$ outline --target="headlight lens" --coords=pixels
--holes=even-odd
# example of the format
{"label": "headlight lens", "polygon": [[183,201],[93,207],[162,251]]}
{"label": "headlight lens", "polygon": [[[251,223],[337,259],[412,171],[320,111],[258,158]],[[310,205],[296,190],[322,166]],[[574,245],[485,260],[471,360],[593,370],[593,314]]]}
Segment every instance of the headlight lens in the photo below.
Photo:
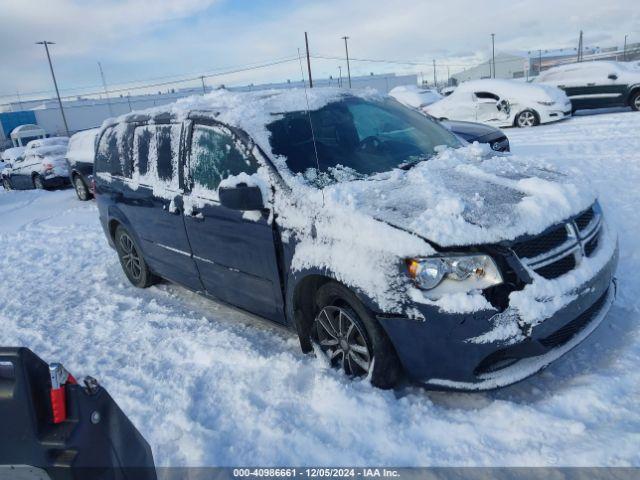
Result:
{"label": "headlight lens", "polygon": [[484,289],[494,285],[502,284],[503,280],[499,270],[494,261],[490,256],[482,254],[472,255],[454,255],[411,259],[407,259],[409,274],[414,280],[419,288],[428,291],[428,297],[437,297],[447,293],[458,293]]}

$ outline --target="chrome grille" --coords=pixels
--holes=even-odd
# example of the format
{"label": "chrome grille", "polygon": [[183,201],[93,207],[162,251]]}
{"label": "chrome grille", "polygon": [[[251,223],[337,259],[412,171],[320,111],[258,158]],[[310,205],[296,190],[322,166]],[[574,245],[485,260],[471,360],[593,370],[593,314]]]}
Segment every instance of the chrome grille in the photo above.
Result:
{"label": "chrome grille", "polygon": [[567,273],[575,268],[585,256],[591,257],[597,248],[601,229],[601,214],[598,207],[595,203],[593,206],[563,224],[557,226],[542,234],[531,239],[519,242],[512,246],[513,251],[529,270],[547,279],[555,279]]}

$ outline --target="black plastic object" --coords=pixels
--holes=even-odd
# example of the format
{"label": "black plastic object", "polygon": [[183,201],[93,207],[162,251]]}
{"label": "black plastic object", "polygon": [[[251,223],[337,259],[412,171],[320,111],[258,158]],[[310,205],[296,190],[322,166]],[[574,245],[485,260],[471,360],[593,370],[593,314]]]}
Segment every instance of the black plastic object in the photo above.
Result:
{"label": "black plastic object", "polygon": [[218,191],[220,202],[223,206],[230,209],[247,211],[252,210],[260,210],[264,208],[264,205],[260,188],[257,186],[249,186],[244,183],[240,183],[233,187],[220,187]]}
{"label": "black plastic object", "polygon": [[[67,420],[59,424],[52,423],[49,366],[27,348],[0,347],[0,467],[0,476],[8,473],[7,465],[36,467],[45,471],[51,479],[123,480],[127,479],[156,480],[156,475],[152,453],[149,445],[110,396],[106,390],[94,382],[89,382],[89,388],[81,385],[66,385]],[[25,473],[25,467],[15,467]]]}

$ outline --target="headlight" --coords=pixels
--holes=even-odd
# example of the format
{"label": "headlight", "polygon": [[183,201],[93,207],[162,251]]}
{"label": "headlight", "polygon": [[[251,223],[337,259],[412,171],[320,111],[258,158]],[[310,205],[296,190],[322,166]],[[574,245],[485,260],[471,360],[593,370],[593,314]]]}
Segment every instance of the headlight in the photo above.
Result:
{"label": "headlight", "polygon": [[548,102],[542,101],[538,101],[537,103],[541,105],[547,106],[551,106],[555,104],[555,102],[553,101],[546,101]]}
{"label": "headlight", "polygon": [[455,255],[410,259],[406,259],[410,277],[414,279],[418,287],[429,292],[428,297],[435,297],[448,293],[457,293],[483,289],[503,283],[502,277],[494,261],[490,256],[481,254],[475,255]]}

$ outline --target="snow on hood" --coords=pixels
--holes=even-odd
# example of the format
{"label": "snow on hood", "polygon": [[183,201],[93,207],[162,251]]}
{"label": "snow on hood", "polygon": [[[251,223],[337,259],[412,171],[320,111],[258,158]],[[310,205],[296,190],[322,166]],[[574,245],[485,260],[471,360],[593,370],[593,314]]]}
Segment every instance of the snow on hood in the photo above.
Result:
{"label": "snow on hood", "polygon": [[400,170],[379,174],[366,180],[336,184],[324,190],[333,203],[349,205],[353,209],[366,213],[375,218],[414,233],[443,247],[473,245],[512,240],[527,234],[538,234],[553,224],[558,223],[588,208],[595,200],[587,181],[576,172],[568,176],[545,167],[536,158],[508,156],[486,157],[486,149],[478,144],[459,149],[442,151],[437,157],[419,164],[408,171]]}

